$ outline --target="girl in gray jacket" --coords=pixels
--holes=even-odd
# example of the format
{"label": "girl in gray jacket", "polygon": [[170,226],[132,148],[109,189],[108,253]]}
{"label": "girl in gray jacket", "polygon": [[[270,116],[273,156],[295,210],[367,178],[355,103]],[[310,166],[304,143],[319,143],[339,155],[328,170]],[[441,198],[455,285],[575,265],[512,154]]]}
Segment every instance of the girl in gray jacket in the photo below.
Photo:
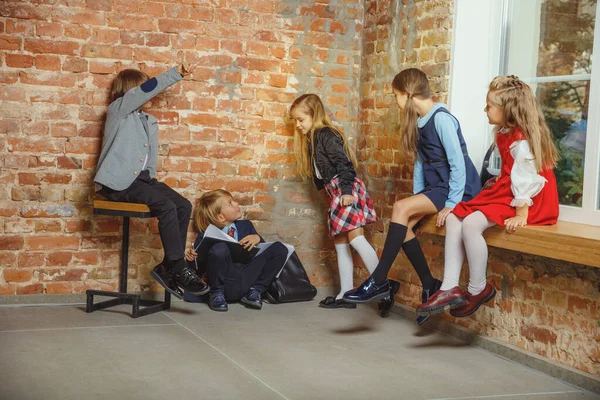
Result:
{"label": "girl in gray jacket", "polygon": [[185,243],[192,209],[191,203],[171,188],[155,179],[158,156],[158,120],[144,111],[149,105],[152,98],[167,88],[183,79],[190,71],[185,65],[181,64],[151,79],[142,71],[131,69],[122,70],[113,82],[111,89],[111,102],[108,107],[101,152],[94,180],[98,193],[112,201],[148,204],[153,216],[157,217],[160,236],[165,253],[163,261],[152,270],[151,274],[165,289],[178,298],[183,298],[181,288],[194,295],[202,295],[209,291],[208,286],[200,280],[195,271],[189,268],[184,258]]}

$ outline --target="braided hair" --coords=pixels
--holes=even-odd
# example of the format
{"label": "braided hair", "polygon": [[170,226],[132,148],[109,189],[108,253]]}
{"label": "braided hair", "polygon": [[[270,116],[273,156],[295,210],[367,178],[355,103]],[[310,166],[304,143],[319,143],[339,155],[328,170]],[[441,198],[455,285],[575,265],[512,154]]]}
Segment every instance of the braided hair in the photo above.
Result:
{"label": "braided hair", "polygon": [[535,160],[537,171],[554,168],[559,158],[559,155],[541,109],[530,86],[514,75],[500,76],[493,79],[489,86],[488,96],[490,101],[502,109],[504,126],[510,129],[518,127],[522,130],[528,142]]}

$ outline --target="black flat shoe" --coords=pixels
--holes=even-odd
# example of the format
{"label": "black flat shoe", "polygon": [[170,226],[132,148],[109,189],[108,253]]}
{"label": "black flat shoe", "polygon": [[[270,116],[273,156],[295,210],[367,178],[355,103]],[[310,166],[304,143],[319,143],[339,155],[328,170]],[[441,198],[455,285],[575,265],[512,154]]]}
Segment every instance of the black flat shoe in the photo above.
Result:
{"label": "black flat shoe", "polygon": [[209,306],[213,311],[224,312],[228,311],[228,305],[224,295],[222,292],[214,292],[210,294],[209,302]]}
{"label": "black flat shoe", "polygon": [[386,317],[390,314],[395,302],[395,296],[398,291],[400,287],[399,281],[389,280],[390,284],[390,293],[389,297],[379,301],[378,306],[379,311],[382,318]]}
{"label": "black flat shoe", "polygon": [[334,309],[337,308],[346,308],[351,309],[356,308],[356,304],[350,303],[347,302],[343,299],[336,300],[336,298],[332,296],[328,296],[323,300],[319,303],[319,307],[326,308]]}
{"label": "black flat shoe", "polygon": [[349,291],[344,294],[343,299],[351,303],[365,303],[386,298],[390,292],[390,282],[387,280],[378,286],[370,276],[358,287]]}

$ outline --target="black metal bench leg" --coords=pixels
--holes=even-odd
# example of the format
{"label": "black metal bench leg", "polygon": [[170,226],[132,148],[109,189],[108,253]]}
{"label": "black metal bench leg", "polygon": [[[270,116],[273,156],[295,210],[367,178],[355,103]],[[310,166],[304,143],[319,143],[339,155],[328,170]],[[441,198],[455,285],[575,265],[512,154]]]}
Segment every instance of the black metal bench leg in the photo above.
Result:
{"label": "black metal bench leg", "polygon": [[[171,301],[170,293],[166,291],[164,301],[150,300],[141,299],[141,295],[127,293],[128,265],[129,233],[129,216],[123,216],[123,230],[122,241],[120,275],[119,292],[113,292],[94,290],[87,290],[86,312],[90,313],[94,311],[122,304],[132,304],[132,312],[131,316],[134,318],[170,309]],[[112,297],[116,297],[115,299],[102,301],[95,304],[93,300],[94,295],[99,296]]]}

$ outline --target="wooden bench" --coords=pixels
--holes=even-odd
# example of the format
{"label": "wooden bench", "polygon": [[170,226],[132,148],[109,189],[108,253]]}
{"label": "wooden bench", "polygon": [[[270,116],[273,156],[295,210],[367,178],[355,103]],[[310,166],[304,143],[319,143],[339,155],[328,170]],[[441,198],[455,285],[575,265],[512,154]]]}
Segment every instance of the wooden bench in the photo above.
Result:
{"label": "wooden bench", "polygon": [[[132,304],[132,317],[135,318],[164,310],[170,309],[171,300],[169,292],[165,291],[164,301],[151,300],[141,299],[141,294],[127,293],[128,263],[129,237],[129,220],[131,217],[140,218],[148,218],[152,217],[150,210],[147,205],[143,204],[119,202],[115,202],[103,200],[94,200],[93,205],[93,213],[99,215],[110,215],[123,217],[123,227],[121,257],[119,291],[114,292],[95,290],[86,290],[87,297],[86,312],[90,313],[94,311],[122,304]],[[116,297],[115,299],[102,301],[94,304],[94,296]]]}
{"label": "wooden bench", "polygon": [[[504,227],[496,226],[485,231],[484,236],[488,245],[492,246],[550,258],[568,261],[592,267],[600,268],[600,227],[560,221],[556,224],[548,226],[527,226],[520,228],[514,233],[510,234],[505,231]],[[423,218],[419,226],[420,231],[445,237],[445,227],[439,228],[435,226],[437,215]]]}

